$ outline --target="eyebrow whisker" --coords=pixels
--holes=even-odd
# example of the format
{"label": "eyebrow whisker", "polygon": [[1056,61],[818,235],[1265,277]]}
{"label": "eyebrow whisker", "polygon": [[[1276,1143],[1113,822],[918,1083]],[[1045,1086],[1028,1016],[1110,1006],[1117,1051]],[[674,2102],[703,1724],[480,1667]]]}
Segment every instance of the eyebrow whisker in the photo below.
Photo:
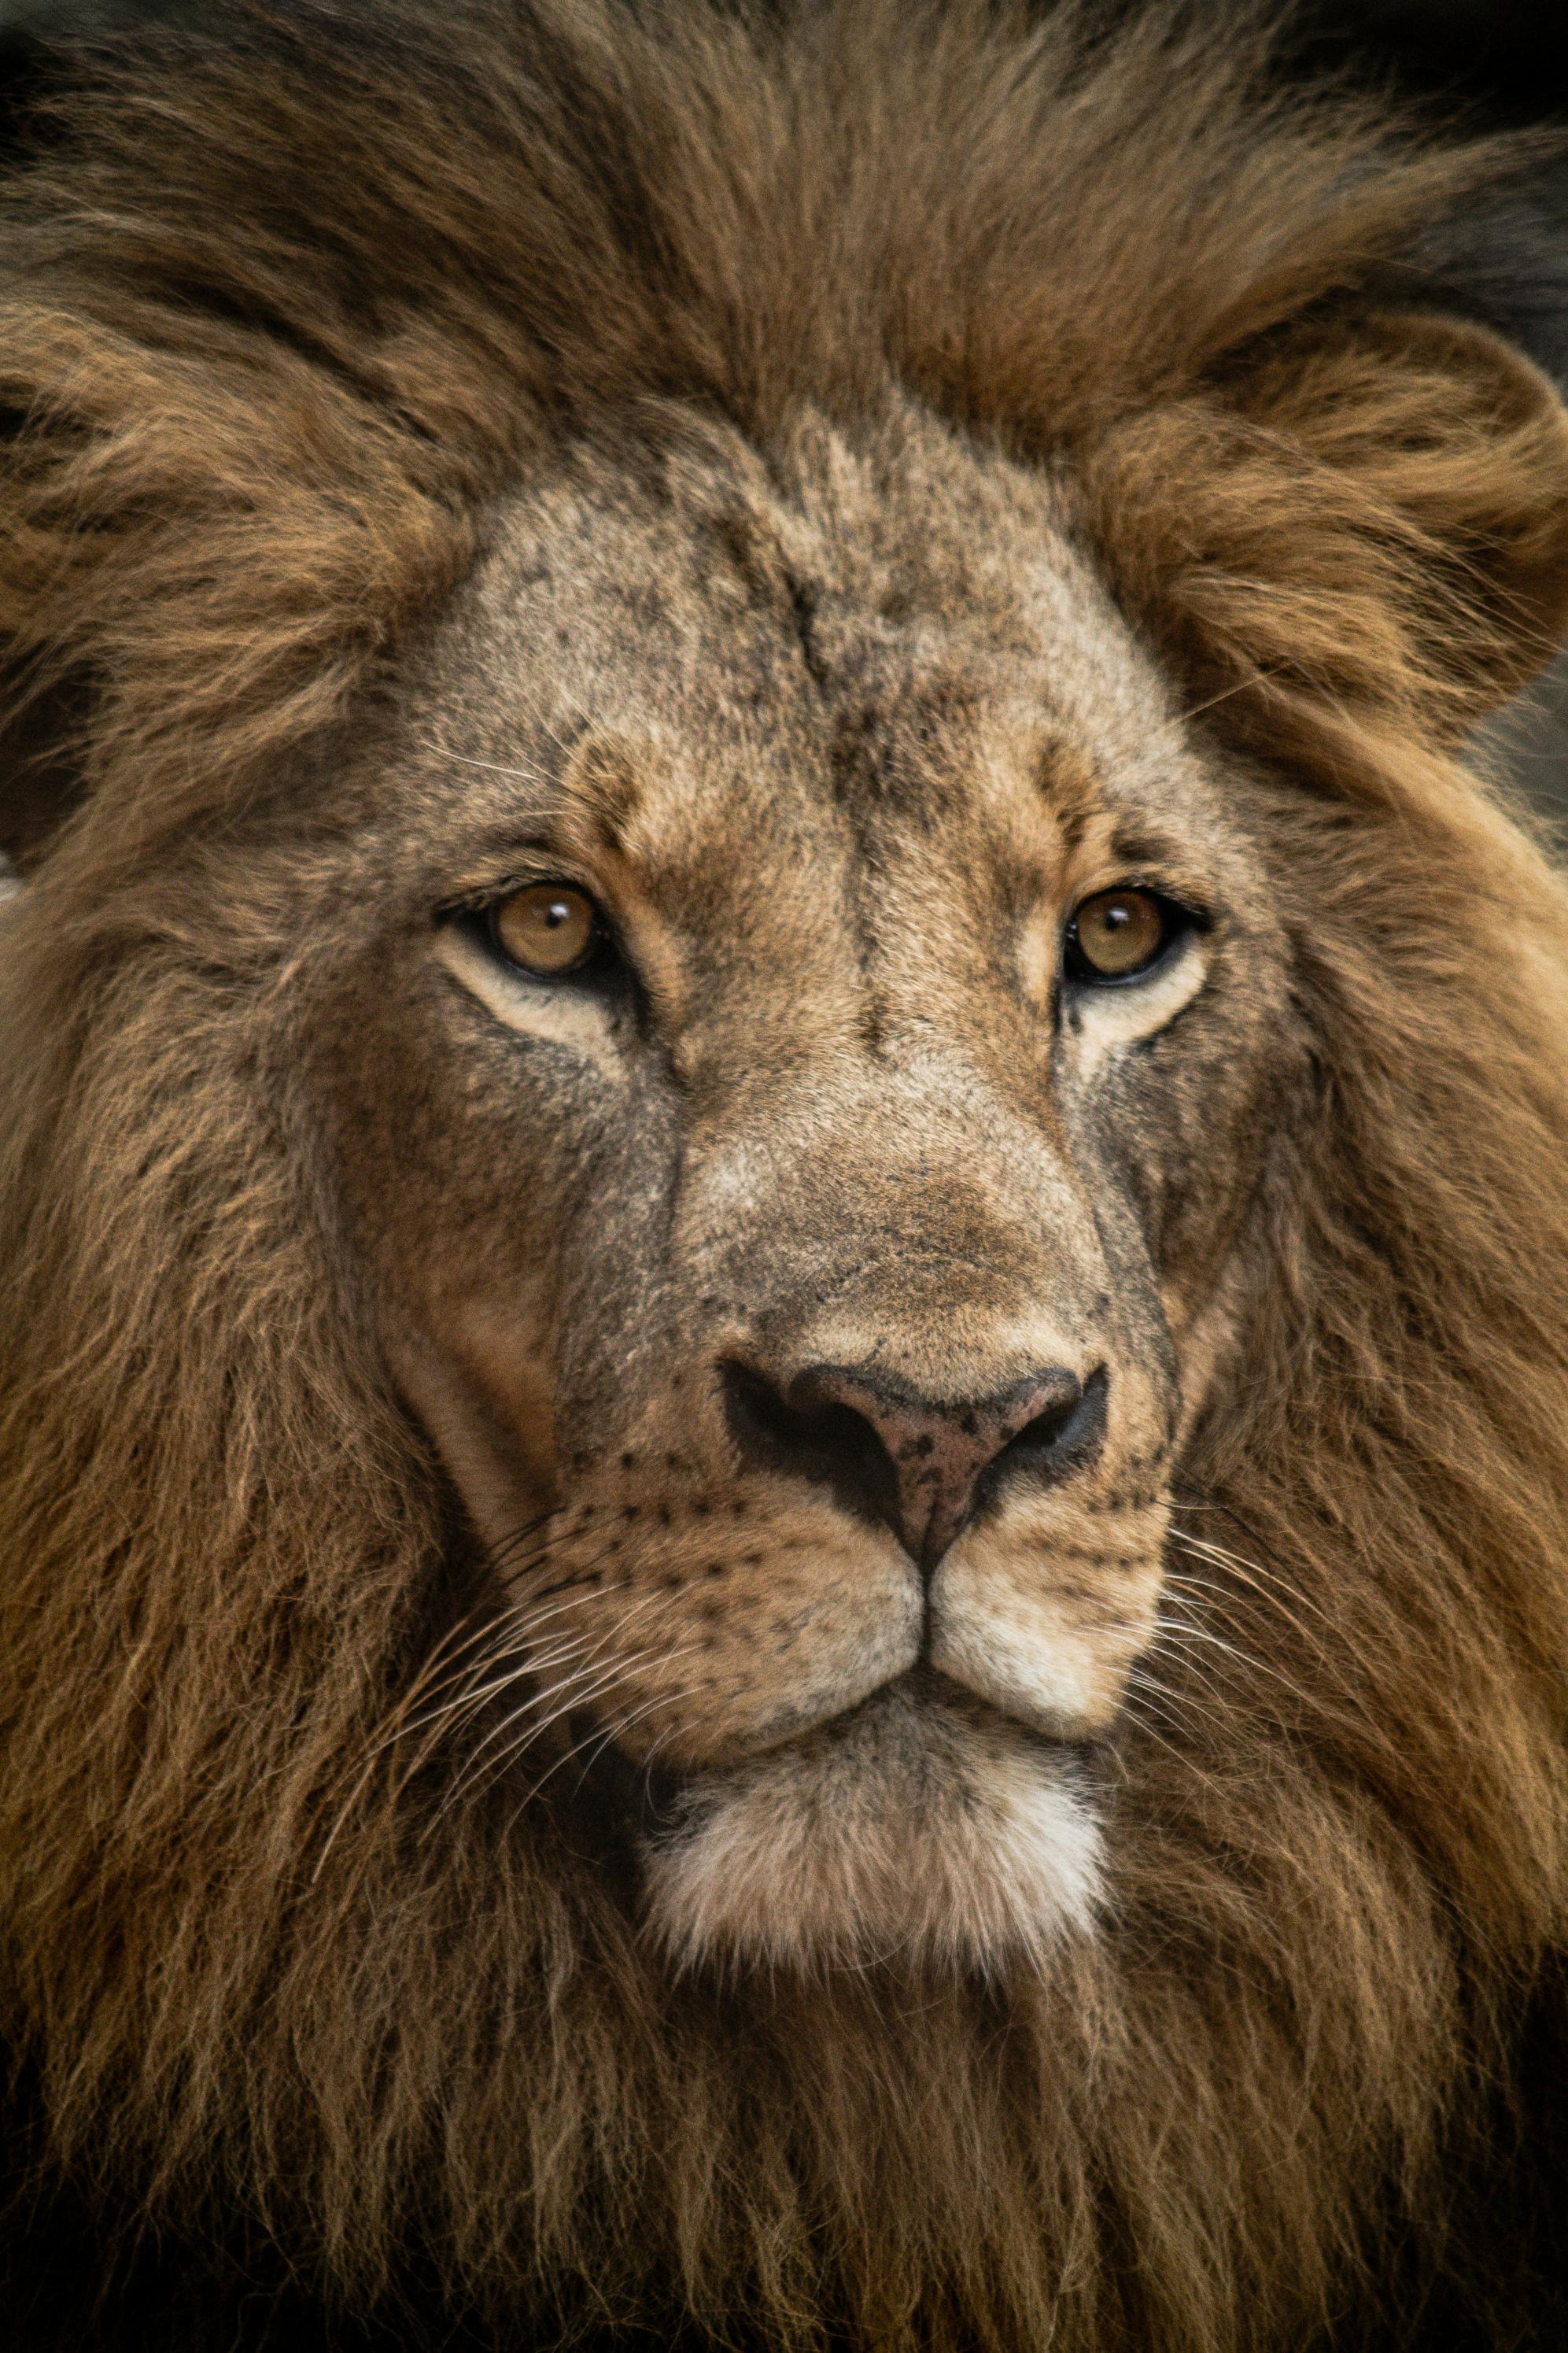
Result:
{"label": "eyebrow whisker", "polygon": [[509,776],[528,784],[545,785],[551,781],[543,770],[528,769],[458,754],[433,744],[426,744],[426,749],[440,759]]}

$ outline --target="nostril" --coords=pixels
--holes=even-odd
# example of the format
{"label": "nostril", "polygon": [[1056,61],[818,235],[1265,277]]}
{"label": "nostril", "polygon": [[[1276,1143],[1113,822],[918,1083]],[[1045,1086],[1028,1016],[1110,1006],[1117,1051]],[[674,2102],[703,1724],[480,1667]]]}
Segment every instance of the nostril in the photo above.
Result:
{"label": "nostril", "polygon": [[1040,1481],[1054,1482],[1086,1465],[1102,1442],[1107,1420],[1109,1373],[1102,1365],[1079,1382],[1075,1378],[1003,1447],[985,1468],[976,1484],[979,1497],[987,1500],[1010,1475],[1029,1475]]}
{"label": "nostril", "polygon": [[1082,1412],[1085,1391],[1075,1379],[1070,1393],[1054,1401],[1037,1414],[1015,1435],[1004,1451],[1022,1456],[1046,1452],[1056,1449],[1070,1428],[1077,1424]]}
{"label": "nostril", "polygon": [[759,1442],[772,1449],[789,1448],[797,1439],[800,1419],[772,1383],[751,1367],[731,1360],[720,1367],[725,1413],[732,1432],[748,1450]]}
{"label": "nostril", "polygon": [[866,1417],[830,1393],[810,1373],[795,1377],[785,1395],[766,1376],[738,1360],[726,1361],[720,1368],[726,1422],[743,1460],[830,1486],[842,1506],[884,1521],[895,1512],[898,1494],[898,1473],[879,1434]]}

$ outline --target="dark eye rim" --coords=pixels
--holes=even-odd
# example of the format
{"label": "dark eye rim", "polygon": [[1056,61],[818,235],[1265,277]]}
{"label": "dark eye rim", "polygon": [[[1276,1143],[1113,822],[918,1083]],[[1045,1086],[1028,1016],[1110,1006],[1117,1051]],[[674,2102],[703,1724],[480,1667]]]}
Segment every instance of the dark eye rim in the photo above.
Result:
{"label": "dark eye rim", "polygon": [[[1170,892],[1143,881],[1129,879],[1085,894],[1070,913],[1063,930],[1062,967],[1064,982],[1072,987],[1098,991],[1139,987],[1165,968],[1191,937],[1208,927],[1205,915]],[[1141,895],[1154,902],[1160,912],[1163,932],[1159,946],[1145,962],[1121,974],[1105,974],[1091,963],[1079,946],[1077,926],[1080,912],[1095,901],[1121,893]]]}

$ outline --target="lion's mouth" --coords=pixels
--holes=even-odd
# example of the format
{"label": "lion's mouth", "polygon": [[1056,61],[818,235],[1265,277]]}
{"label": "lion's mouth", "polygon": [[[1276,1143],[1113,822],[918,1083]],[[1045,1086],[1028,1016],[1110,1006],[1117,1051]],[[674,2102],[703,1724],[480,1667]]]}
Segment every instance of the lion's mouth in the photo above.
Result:
{"label": "lion's mouth", "polygon": [[1089,1921],[1099,1896],[1100,1740],[1052,1738],[922,1664],[898,1676],[826,1722],[734,1763],[681,1770],[628,1757],[593,1729],[580,1791],[634,1871],[636,1902],[658,1942],[682,1967],[706,1961],[808,1965],[909,1952],[990,1971],[1010,1957],[1038,1967],[1065,1932]]}
{"label": "lion's mouth", "polygon": [[[922,1659],[838,1713],[745,1754],[746,1767],[782,1759],[824,1739],[852,1747],[861,1728],[895,1706],[910,1705],[969,1724],[984,1736],[1003,1736],[1050,1764],[1070,1757],[1081,1772],[1097,1776],[1109,1735],[1053,1735],[966,1688]],[[693,1790],[710,1785],[718,1773],[736,1769],[731,1766],[676,1767],[655,1756],[637,1760],[626,1753],[592,1715],[584,1711],[570,1719],[571,1748],[584,1760],[574,1788],[640,1838],[657,1839],[676,1831],[689,1812]]]}
{"label": "lion's mouth", "polygon": [[1063,1937],[1091,1924],[1100,1889],[1098,1779],[1089,1743],[1049,1738],[924,1666],[902,1674],[831,1720],[759,1756],[679,1779],[648,1777],[633,1795],[637,1810],[642,1913],[648,1931],[675,1965],[857,1966],[892,1956],[992,1973],[1003,1966],[1043,1967]]}

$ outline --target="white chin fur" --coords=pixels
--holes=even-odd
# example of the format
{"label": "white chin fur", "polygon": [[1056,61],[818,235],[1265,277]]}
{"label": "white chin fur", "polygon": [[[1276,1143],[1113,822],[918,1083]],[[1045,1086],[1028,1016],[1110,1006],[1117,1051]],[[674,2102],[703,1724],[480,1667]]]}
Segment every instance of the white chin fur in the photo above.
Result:
{"label": "white chin fur", "polygon": [[1091,1927],[1100,1889],[1100,1835],[1071,1757],[1056,1755],[986,1711],[898,1685],[801,1741],[690,1784],[675,1826],[650,1842],[647,1858],[649,1925],[675,1964],[813,1968],[900,1957],[987,1974],[1021,1965],[1042,1968],[1065,1934]]}

